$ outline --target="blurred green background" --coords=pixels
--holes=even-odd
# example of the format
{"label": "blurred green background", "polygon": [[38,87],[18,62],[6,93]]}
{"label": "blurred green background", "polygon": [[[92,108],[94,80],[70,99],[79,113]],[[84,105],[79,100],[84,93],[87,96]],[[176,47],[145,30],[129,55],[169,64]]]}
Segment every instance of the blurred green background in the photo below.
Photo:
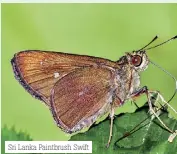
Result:
{"label": "blurred green background", "polygon": [[[15,53],[24,50],[31,49],[50,50],[101,57],[113,60],[118,60],[125,52],[135,50],[140,48],[149,42],[156,34],[160,38],[154,43],[156,44],[168,39],[177,34],[177,4],[2,4],[2,127],[6,124],[8,128],[14,126],[18,130],[25,131],[30,134],[33,140],[68,140],[69,136],[61,131],[55,124],[50,112],[46,106],[38,100],[35,99],[23,89],[21,85],[15,80],[10,62],[11,59]],[[168,76],[156,67],[150,65],[149,69],[141,74],[142,85],[147,85],[149,89],[160,90],[165,98],[168,100],[174,91],[175,85],[174,81]],[[177,77],[177,40],[152,50],[148,51],[149,58],[159,64],[164,68]],[[119,108],[117,112],[135,111],[129,102],[123,108]],[[177,109],[177,97],[175,97],[171,103],[173,107]],[[172,112],[170,113],[175,116]]]}

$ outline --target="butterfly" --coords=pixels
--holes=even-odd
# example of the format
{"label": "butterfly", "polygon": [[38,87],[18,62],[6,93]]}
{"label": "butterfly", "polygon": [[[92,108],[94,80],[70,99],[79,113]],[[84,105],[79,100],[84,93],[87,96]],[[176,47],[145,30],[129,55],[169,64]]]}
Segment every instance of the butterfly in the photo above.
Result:
{"label": "butterfly", "polygon": [[11,61],[15,77],[26,90],[33,96],[38,99],[43,101],[50,109],[54,119],[59,127],[64,131],[68,133],[74,133],[86,127],[90,127],[97,119],[107,113],[109,113],[111,121],[110,129],[110,133],[107,145],[109,147],[112,135],[112,129],[115,109],[123,105],[127,100],[134,99],[145,93],[147,96],[150,109],[155,115],[149,96],[150,92],[146,86],[140,88],[140,72],[144,71],[149,65],[150,61],[146,53],[147,50],[151,49],[177,38],[176,36],[164,42],[153,47],[145,48],[157,39],[157,35],[152,41],[142,48],[133,52],[129,52],[116,61],[112,61],[107,59],[84,55],[80,55],[58,52],[49,51],[31,50],[22,51],[15,54]]}

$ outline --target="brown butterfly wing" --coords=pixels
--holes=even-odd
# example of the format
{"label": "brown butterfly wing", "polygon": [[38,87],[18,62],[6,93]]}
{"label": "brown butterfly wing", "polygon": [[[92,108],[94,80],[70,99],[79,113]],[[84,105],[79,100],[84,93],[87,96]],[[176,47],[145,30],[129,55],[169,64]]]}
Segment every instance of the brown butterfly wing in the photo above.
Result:
{"label": "brown butterfly wing", "polygon": [[112,67],[116,64],[115,63],[105,59],[87,56],[82,56],[78,55],[68,54],[56,52],[50,52],[34,50],[30,50],[26,51],[23,51],[16,54],[15,55],[11,62],[12,62],[14,72],[16,77],[19,81],[29,93],[30,93],[35,97],[46,102],[46,104],[50,106],[50,102],[49,100],[51,92],[51,90],[57,81],[61,79],[61,78],[69,73],[74,71],[80,68],[87,67],[96,66],[102,64],[104,64]]}
{"label": "brown butterfly wing", "polygon": [[71,133],[79,130],[86,126],[90,126],[95,121],[98,116],[103,114],[109,110],[110,106],[111,101],[112,103],[113,92],[115,88],[114,81],[114,73],[106,68],[95,68],[92,67],[80,69],[71,73],[70,73],[58,81],[55,85],[52,91],[51,98],[51,109],[58,126],[64,129],[64,131]]}

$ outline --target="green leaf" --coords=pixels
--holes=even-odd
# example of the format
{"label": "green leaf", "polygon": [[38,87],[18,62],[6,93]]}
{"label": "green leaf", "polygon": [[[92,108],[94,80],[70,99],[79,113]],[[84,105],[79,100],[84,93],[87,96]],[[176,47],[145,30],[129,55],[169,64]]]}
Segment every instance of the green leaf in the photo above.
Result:
{"label": "green leaf", "polygon": [[[127,137],[121,138],[125,133],[131,130],[138,124],[148,117],[148,107],[144,107],[133,113],[128,113],[117,116],[114,120],[113,133],[112,141],[108,149],[105,145],[106,145],[109,137],[110,121],[108,118],[102,122],[97,125],[92,126],[87,132],[78,134],[74,136],[72,136],[70,140],[75,141],[75,140],[80,141],[92,141],[93,149],[94,154],[131,154],[157,154],[172,154],[177,153],[177,139],[175,138],[172,143],[168,142],[168,138],[171,134],[161,126],[160,122],[156,119],[152,121],[150,118],[140,125],[138,130],[134,132],[134,133]],[[177,121],[169,118],[167,113],[164,111],[160,117],[163,122],[169,127],[173,130],[177,130]]]}
{"label": "green leaf", "polygon": [[31,136],[30,138],[29,134],[26,133],[21,131],[19,132],[18,133],[15,129],[15,127],[10,128],[10,129],[6,127],[8,126],[4,126],[1,130],[1,153],[4,154],[5,154],[5,141],[32,141]]}

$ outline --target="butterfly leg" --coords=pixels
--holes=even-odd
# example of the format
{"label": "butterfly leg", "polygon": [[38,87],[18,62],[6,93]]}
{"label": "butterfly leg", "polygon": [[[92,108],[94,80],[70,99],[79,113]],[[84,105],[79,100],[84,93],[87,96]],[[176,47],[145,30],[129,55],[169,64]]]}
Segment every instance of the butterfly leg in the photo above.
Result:
{"label": "butterfly leg", "polygon": [[[177,114],[177,111],[166,101],[160,93],[161,92],[155,91],[149,91],[149,94],[153,96],[155,94],[157,94],[156,102],[160,101],[159,100],[165,104],[162,106],[168,106],[170,108]],[[160,103],[160,105],[161,105],[161,104]]]}
{"label": "butterfly leg", "polygon": [[153,103],[151,102],[150,93],[153,93],[153,91],[149,91],[147,87],[148,86],[144,86],[144,87],[132,94],[132,97],[133,99],[141,95],[142,94],[146,94],[148,101],[149,109],[150,113],[152,113],[160,122],[170,133],[173,133],[173,131],[168,127],[166,125],[159,117],[157,113],[154,111],[153,107]]}
{"label": "butterfly leg", "polygon": [[[155,91],[149,91],[149,94],[153,96],[155,93],[157,96],[155,102],[155,104],[158,104],[156,102],[160,101],[159,100],[164,103],[163,106],[160,102],[159,104],[163,107],[166,107],[167,106],[172,109],[176,114],[177,112],[167,101],[166,101],[160,93],[161,92]],[[168,139],[169,142],[173,142],[174,139],[177,135],[177,130],[173,131],[173,133],[171,133]],[[157,109],[159,109],[158,107]]]}
{"label": "butterfly leg", "polygon": [[174,133],[169,136],[168,140],[169,142],[173,142],[174,139],[177,135],[177,130],[175,130]]}
{"label": "butterfly leg", "polygon": [[159,115],[154,111],[150,97],[149,92],[148,90],[146,93],[148,101],[148,102],[150,113],[152,113],[160,122],[169,132],[173,133],[173,131],[167,126],[166,125],[159,117]]}
{"label": "butterfly leg", "polygon": [[110,128],[110,132],[108,142],[106,146],[108,148],[110,144],[112,138],[112,134],[113,130],[112,132],[113,128],[113,124],[114,114],[114,108],[112,103],[111,108],[110,115],[111,121]]}

